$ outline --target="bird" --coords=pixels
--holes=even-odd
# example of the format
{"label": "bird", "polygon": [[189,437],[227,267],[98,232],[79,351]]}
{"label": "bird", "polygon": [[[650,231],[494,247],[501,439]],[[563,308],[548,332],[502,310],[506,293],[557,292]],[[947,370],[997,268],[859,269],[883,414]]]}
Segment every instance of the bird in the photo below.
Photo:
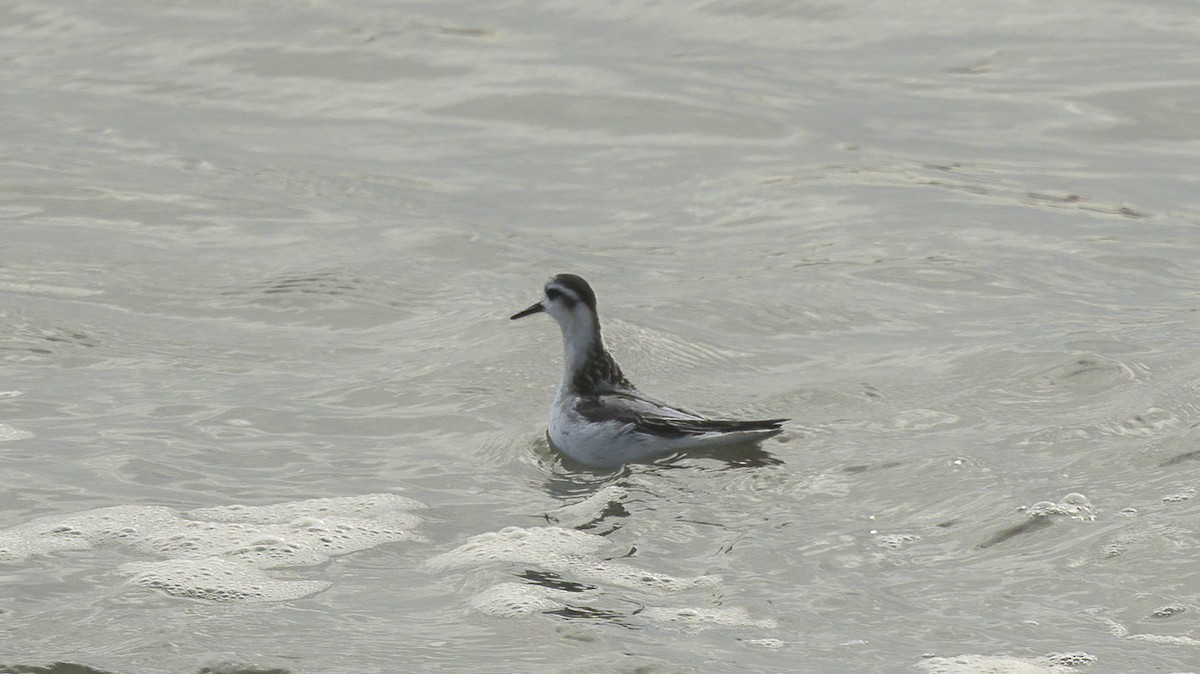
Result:
{"label": "bird", "polygon": [[746,420],[714,419],[645,395],[632,384],[605,346],[602,338],[595,292],[584,279],[574,274],[562,273],[554,276],[544,285],[544,298],[510,317],[514,320],[545,312],[558,323],[562,332],[565,356],[564,369],[550,412],[548,434],[551,445],[568,457],[590,468],[613,469],[629,463],[642,463],[693,450],[703,450],[757,442],[781,433],[786,419]]}

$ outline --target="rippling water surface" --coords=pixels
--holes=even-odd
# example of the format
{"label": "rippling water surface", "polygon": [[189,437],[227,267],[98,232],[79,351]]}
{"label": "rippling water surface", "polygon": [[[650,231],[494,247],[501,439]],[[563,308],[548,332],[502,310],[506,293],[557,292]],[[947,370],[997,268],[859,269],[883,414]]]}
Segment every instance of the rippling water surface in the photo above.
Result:
{"label": "rippling water surface", "polygon": [[[447,671],[1175,672],[1200,670],[1200,358],[1200,191],[1200,28],[1192,2],[583,2],[124,3],[11,2],[0,5],[0,233],[0,573],[0,671],[144,673]],[[793,417],[788,433],[764,446],[770,457],[697,458],[597,475],[562,464],[542,436],[561,357],[557,327],[543,319],[507,322],[558,271],[581,273],[596,287],[611,349],[641,389],[708,412]]]}

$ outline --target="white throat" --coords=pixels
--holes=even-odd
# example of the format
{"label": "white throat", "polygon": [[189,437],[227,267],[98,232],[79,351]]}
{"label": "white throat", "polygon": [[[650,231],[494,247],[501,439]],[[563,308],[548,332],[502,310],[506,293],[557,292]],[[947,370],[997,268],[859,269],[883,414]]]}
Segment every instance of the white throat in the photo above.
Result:
{"label": "white throat", "polygon": [[565,360],[563,380],[564,384],[587,366],[589,358],[593,357],[595,353],[604,351],[597,316],[585,307],[578,306],[572,310],[552,313],[562,330]]}

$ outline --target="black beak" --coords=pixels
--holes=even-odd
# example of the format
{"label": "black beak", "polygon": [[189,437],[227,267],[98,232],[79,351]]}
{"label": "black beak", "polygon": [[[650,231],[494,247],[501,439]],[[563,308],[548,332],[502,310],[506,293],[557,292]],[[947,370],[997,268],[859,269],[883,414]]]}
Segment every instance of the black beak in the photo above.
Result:
{"label": "black beak", "polygon": [[510,317],[510,320],[514,320],[545,311],[545,308],[541,302],[538,302]]}

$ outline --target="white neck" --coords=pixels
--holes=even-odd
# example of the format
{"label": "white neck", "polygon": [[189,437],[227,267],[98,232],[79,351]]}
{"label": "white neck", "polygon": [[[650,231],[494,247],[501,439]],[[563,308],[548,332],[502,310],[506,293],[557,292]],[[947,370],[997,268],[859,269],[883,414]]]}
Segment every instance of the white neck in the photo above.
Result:
{"label": "white neck", "polygon": [[563,315],[559,322],[562,330],[565,360],[563,383],[567,383],[582,369],[586,366],[590,356],[603,348],[599,325],[595,315],[591,311],[581,308]]}

